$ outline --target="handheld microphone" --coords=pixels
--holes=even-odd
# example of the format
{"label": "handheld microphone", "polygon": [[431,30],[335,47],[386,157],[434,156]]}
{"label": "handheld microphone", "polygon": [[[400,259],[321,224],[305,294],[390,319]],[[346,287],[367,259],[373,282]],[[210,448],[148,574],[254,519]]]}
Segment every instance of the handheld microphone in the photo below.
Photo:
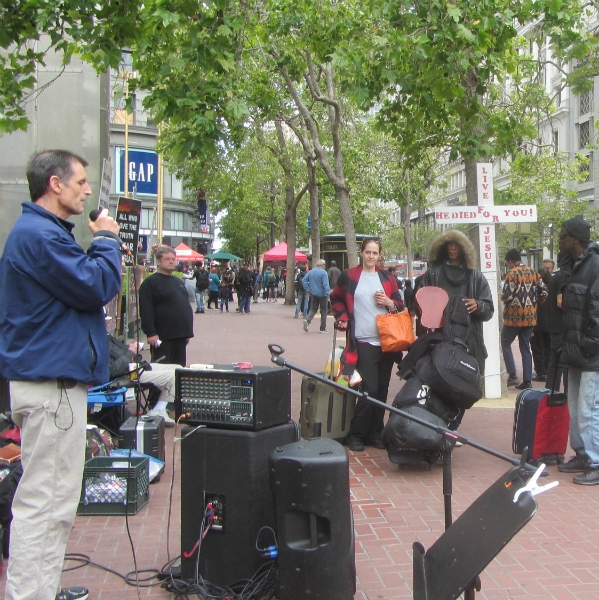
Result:
{"label": "handheld microphone", "polygon": [[[95,209],[91,210],[88,216],[90,221],[95,222],[101,214],[102,210],[98,209]],[[124,245],[126,244],[122,244],[121,247],[121,251],[125,254],[129,256],[132,256],[132,252]]]}

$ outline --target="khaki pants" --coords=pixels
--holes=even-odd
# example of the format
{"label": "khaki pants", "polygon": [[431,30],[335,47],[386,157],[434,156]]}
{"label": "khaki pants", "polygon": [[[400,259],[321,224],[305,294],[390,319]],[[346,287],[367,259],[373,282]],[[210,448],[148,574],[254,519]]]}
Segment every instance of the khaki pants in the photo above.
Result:
{"label": "khaki pants", "polygon": [[60,588],[60,578],[67,541],[70,535],[80,497],[85,456],[87,401],[87,385],[52,380],[44,382],[29,382],[15,381],[10,383],[12,418],[21,429],[23,475],[16,492],[12,506],[13,520],[11,525],[10,556],[7,574],[6,600],[54,600]]}
{"label": "khaki pants", "polygon": [[159,401],[164,401],[168,403],[174,402],[175,382],[175,371],[180,365],[156,363],[151,363],[152,371],[143,371],[139,379],[143,383],[150,383],[156,386],[160,391]]}

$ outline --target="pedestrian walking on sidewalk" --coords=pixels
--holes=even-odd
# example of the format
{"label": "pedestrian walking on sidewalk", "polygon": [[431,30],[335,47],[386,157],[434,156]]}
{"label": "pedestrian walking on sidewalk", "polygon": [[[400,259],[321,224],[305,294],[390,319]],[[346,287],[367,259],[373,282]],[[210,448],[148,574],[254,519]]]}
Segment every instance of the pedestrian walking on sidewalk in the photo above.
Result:
{"label": "pedestrian walking on sidewalk", "polygon": [[321,314],[320,333],[327,333],[326,325],[328,300],[330,295],[330,289],[328,281],[328,275],[325,269],[327,263],[321,258],[317,263],[317,267],[306,274],[302,281],[302,284],[305,290],[310,296],[310,307],[308,315],[304,321],[304,331],[308,332],[309,325],[319,309]]}

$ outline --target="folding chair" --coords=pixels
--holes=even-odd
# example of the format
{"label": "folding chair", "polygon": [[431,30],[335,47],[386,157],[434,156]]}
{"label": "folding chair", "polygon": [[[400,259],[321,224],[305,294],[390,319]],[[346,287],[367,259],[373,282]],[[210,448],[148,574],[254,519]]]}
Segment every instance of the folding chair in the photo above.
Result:
{"label": "folding chair", "polygon": [[105,384],[89,388],[88,393],[88,407],[89,415],[88,420],[93,423],[104,428],[114,435],[118,435],[118,428],[111,427],[111,420],[114,419],[114,413],[117,412],[117,417],[120,423],[124,422],[125,418],[126,398],[126,388],[119,385],[118,380],[114,380]]}

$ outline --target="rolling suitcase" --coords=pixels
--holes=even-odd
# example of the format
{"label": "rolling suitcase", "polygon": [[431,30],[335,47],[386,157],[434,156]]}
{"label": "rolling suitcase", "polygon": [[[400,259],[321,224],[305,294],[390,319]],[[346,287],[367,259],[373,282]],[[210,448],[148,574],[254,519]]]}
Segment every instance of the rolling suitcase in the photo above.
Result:
{"label": "rolling suitcase", "polygon": [[544,462],[563,462],[568,440],[570,419],[565,394],[553,393],[553,399],[551,390],[543,388],[539,389],[529,388],[519,393],[516,399],[513,430],[513,451],[517,454],[522,454],[524,448],[528,447],[528,460]]}
{"label": "rolling suitcase", "polygon": [[338,391],[334,388],[305,375],[302,379],[301,396],[300,429],[302,438],[307,439],[316,437],[331,438],[343,444],[349,431],[355,407],[355,397]]}
{"label": "rolling suitcase", "polygon": [[[301,437],[305,439],[320,437],[334,439],[343,444],[349,431],[355,408],[356,401],[354,396],[339,391],[331,386],[318,381],[305,374],[302,379],[301,394],[300,429]],[[333,349],[330,357],[335,357],[336,334],[335,328],[333,339]],[[334,360],[331,360],[330,378],[333,379],[333,366]],[[322,373],[318,374],[322,376],[328,376]]]}

